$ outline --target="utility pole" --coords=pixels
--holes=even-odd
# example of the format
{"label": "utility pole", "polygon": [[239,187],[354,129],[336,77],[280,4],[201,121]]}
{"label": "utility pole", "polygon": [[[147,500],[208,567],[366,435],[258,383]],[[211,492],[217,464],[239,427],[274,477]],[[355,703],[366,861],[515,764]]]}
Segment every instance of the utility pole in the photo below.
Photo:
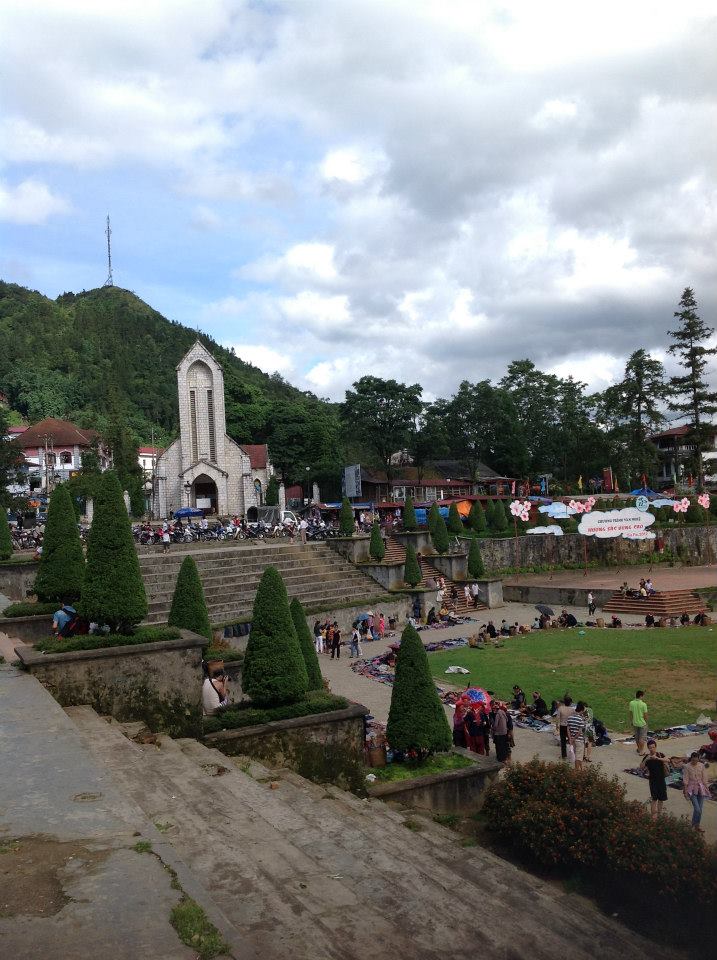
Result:
{"label": "utility pole", "polygon": [[110,218],[107,214],[106,223],[106,229],[105,231],[107,242],[108,276],[103,286],[108,287],[113,286],[113,280],[111,256],[111,235]]}

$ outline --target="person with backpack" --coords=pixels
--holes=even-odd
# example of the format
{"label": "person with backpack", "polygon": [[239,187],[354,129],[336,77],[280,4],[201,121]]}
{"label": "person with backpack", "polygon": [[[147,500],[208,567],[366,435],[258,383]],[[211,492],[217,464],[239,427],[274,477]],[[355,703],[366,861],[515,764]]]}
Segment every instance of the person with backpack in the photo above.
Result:
{"label": "person with backpack", "polygon": [[71,637],[76,632],[79,618],[76,610],[70,601],[65,601],[61,607],[53,615],[53,623],[52,627],[54,635],[58,637]]}

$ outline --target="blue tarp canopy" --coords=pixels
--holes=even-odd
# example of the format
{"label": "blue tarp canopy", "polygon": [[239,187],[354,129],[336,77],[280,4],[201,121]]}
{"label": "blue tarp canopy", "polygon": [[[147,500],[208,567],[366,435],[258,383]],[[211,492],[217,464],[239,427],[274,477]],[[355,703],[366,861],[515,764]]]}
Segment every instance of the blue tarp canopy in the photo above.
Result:
{"label": "blue tarp canopy", "polygon": [[204,517],[204,511],[198,508],[184,507],[174,512],[173,516],[176,519],[191,517]]}
{"label": "blue tarp canopy", "polygon": [[642,488],[640,489],[636,489],[631,491],[631,495],[637,496],[657,497],[661,495],[649,488]]}

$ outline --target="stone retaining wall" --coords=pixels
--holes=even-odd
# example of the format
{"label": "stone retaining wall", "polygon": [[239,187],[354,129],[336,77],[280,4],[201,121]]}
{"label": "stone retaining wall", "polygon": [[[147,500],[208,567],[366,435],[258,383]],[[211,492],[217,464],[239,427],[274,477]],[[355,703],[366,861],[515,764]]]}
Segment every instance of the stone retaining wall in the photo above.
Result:
{"label": "stone retaining wall", "polygon": [[175,737],[199,735],[201,726],[202,649],[207,639],[183,630],[180,638],[143,644],[74,651],[63,653],[44,654],[22,644],[16,647],[16,652],[24,668],[39,680],[62,706],[89,704],[100,714],[110,715],[121,721],[142,720],[153,730],[161,730]]}
{"label": "stone retaining wall", "polygon": [[32,591],[36,575],[39,568],[39,562],[31,562],[27,563],[0,563],[0,593],[14,601],[24,601]]}
{"label": "stone retaining wall", "polygon": [[543,603],[554,608],[566,606],[587,607],[587,598],[588,592],[592,592],[597,607],[602,608],[612,596],[615,591],[611,590],[552,586],[537,584],[519,584],[503,583],[503,596],[507,601],[529,604]]}
{"label": "stone retaining wall", "polygon": [[52,628],[53,618],[51,614],[46,615],[6,618],[0,618],[0,632],[8,635],[11,640],[16,640],[33,646],[36,641],[46,639],[52,635]]}

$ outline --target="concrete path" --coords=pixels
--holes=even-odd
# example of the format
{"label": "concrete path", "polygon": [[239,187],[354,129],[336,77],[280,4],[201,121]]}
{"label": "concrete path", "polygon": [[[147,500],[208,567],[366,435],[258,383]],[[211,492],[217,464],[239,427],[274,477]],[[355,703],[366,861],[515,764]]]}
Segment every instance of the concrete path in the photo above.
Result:
{"label": "concrete path", "polygon": [[607,589],[618,590],[625,580],[632,587],[636,587],[641,579],[651,577],[656,590],[687,589],[695,589],[709,587],[717,587],[717,565],[678,567],[671,567],[666,564],[637,566],[625,565],[621,567],[589,568],[587,579],[582,570],[557,570],[549,574],[515,574],[505,578],[505,585],[520,584],[542,584],[554,587],[570,587],[582,589]]}

